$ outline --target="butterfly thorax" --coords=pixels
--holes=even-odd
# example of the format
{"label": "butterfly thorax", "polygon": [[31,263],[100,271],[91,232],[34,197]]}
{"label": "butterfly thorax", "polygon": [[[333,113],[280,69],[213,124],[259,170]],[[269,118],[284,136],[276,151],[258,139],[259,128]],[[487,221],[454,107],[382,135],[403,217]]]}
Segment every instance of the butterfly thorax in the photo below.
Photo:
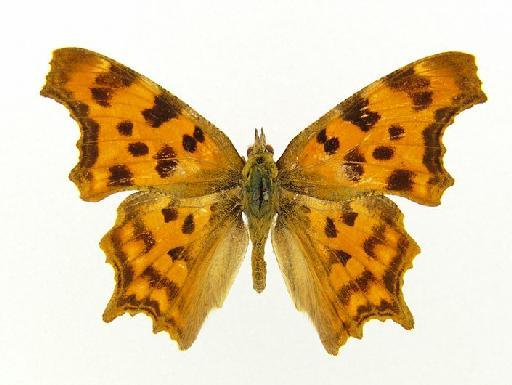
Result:
{"label": "butterfly thorax", "polygon": [[264,249],[277,204],[276,199],[276,189],[275,185],[277,176],[277,168],[273,158],[273,150],[271,146],[266,144],[264,135],[262,130],[260,136],[256,130],[255,137],[255,144],[248,149],[247,154],[248,158],[242,172],[243,188],[243,199],[244,211],[247,217],[248,221],[250,235],[253,246],[252,256],[253,278],[253,286],[259,293],[265,288],[265,279],[266,271],[264,257]]}

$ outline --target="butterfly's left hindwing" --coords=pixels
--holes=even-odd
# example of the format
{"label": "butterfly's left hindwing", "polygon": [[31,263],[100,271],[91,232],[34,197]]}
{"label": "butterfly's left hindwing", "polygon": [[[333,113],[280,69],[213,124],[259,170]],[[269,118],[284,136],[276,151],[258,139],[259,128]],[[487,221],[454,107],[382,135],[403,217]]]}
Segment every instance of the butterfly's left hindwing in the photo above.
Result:
{"label": "butterfly's left hindwing", "polygon": [[336,354],[349,336],[361,338],[363,323],[372,318],[383,320],[390,318],[409,330],[413,325],[413,318],[404,301],[401,291],[404,272],[412,266],[412,259],[420,251],[415,242],[403,229],[403,215],[390,200],[382,196],[357,195],[340,202],[325,201],[303,195],[288,193],[282,189],[280,197],[280,208],[272,236],[273,247],[290,293],[298,309],[307,312],[316,327],[322,342],[329,353]]}
{"label": "butterfly's left hindwing", "polygon": [[77,145],[80,151],[80,160],[69,176],[80,190],[82,199],[96,201],[114,192],[129,189],[145,190],[152,187],[187,196],[196,196],[211,193],[237,184],[240,177],[243,161],[227,137],[219,130],[179,99],[150,80],[121,64],[100,54],[80,48],[65,48],[54,51],[47,81],[41,93],[65,105],[70,111],[72,116],[80,125],[81,137]]}
{"label": "butterfly's left hindwing", "polygon": [[115,226],[102,240],[101,245],[107,256],[107,261],[115,267],[117,280],[116,288],[104,314],[104,320],[110,321],[126,311],[132,315],[142,311],[152,317],[155,332],[165,329],[183,350],[188,348],[195,339],[204,320],[211,308],[221,306],[240,264],[248,243],[247,230],[242,222],[239,188],[228,191],[196,198],[176,199],[169,195],[156,192],[141,192],[128,197],[120,206]]}

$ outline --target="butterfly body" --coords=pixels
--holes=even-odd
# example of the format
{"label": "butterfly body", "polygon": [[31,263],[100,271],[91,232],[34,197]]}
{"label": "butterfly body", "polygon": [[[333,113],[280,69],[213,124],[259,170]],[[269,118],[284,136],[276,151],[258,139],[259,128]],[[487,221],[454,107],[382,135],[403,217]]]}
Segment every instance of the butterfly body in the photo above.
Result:
{"label": "butterfly body", "polygon": [[248,157],[247,162],[242,171],[242,178],[244,189],[243,201],[244,211],[247,218],[250,236],[253,246],[252,256],[253,286],[257,292],[261,292],[265,288],[266,264],[264,260],[264,248],[278,204],[277,197],[278,186],[276,185],[278,173],[276,165],[273,159],[273,149],[267,143],[262,130],[260,136],[256,130],[255,135],[255,143],[248,150]]}
{"label": "butterfly body", "polygon": [[443,193],[454,181],[444,168],[442,134],[458,113],[485,100],[473,56],[459,52],[447,52],[420,59],[374,82],[343,101],[295,137],[276,162],[262,132],[258,133],[245,161],[222,132],[185,103],[144,76],[103,55],[80,48],[63,48],[54,52],[47,81],[41,93],[65,105],[80,127],[80,159],[70,175],[84,200],[96,201],[121,190],[139,190],[120,204],[115,225],[99,243],[116,273],[116,287],[102,318],[108,322],[126,312],[132,315],[142,312],[152,317],[154,332],[165,330],[182,350],[191,346],[210,310],[221,306],[233,281],[250,240],[252,244],[253,288],[260,293],[264,288],[266,272],[264,249],[269,233],[277,260],[296,308],[308,313],[327,352],[335,355],[349,337],[361,338],[364,323],[372,319],[391,319],[410,330],[414,321],[401,292],[405,272],[420,249],[404,228],[402,212],[385,194],[399,195],[424,205],[437,206]]}

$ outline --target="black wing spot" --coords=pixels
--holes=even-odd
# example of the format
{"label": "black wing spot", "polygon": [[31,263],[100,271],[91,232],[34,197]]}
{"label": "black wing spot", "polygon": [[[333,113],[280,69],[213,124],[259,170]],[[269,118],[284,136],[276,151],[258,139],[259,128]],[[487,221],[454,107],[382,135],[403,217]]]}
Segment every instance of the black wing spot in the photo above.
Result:
{"label": "black wing spot", "polygon": [[195,126],[193,135],[194,139],[201,143],[203,143],[205,139],[204,134],[202,129],[197,126]]}
{"label": "black wing spot", "polygon": [[133,131],[133,124],[131,121],[125,120],[127,121],[123,121],[117,124],[117,129],[120,134],[124,136],[131,136]]}
{"label": "black wing spot", "polygon": [[142,114],[144,118],[152,127],[157,128],[162,124],[176,117],[180,112],[180,110],[176,103],[168,96],[164,94],[161,94],[154,97],[154,104],[152,108],[143,110]]}
{"label": "black wing spot", "polygon": [[93,99],[95,100],[97,104],[103,107],[110,107],[110,100],[112,96],[112,89],[110,88],[90,88],[91,94]]}
{"label": "black wing spot", "polygon": [[164,218],[165,223],[176,220],[178,216],[178,213],[176,209],[174,208],[163,208],[161,211]]}
{"label": "black wing spot", "polygon": [[393,148],[386,146],[380,146],[375,148],[372,154],[373,157],[378,160],[388,160],[392,158],[394,154],[394,152]]}
{"label": "black wing spot", "polygon": [[133,175],[129,169],[126,165],[115,165],[109,168],[109,173],[110,171],[108,186],[130,186],[134,184],[132,179]]}
{"label": "black wing spot", "polygon": [[352,98],[350,98],[347,105],[343,107],[342,116],[343,120],[348,121],[357,126],[364,132],[368,131],[378,122],[380,118],[380,114],[369,110],[368,107],[369,102],[368,99],[364,99],[356,93]]}
{"label": "black wing spot", "polygon": [[174,261],[178,260],[183,259],[183,255],[184,247],[182,246],[177,246],[177,247],[170,249],[167,253],[171,258]]}
{"label": "black wing spot", "polygon": [[408,191],[412,189],[414,173],[412,171],[403,169],[397,169],[392,172],[388,178],[388,189],[394,191]]}
{"label": "black wing spot", "polygon": [[329,139],[324,143],[324,151],[329,154],[331,155],[335,154],[339,147],[340,143],[339,144],[339,140],[337,137],[333,137]]}
{"label": "black wing spot", "polygon": [[333,238],[337,237],[337,233],[338,233],[334,222],[331,217],[326,217],[326,223],[324,229],[325,235],[329,238]]}
{"label": "black wing spot", "polygon": [[128,151],[135,157],[142,156],[148,154],[149,150],[148,146],[145,143],[141,142],[136,142],[134,143],[130,143],[128,146]]}
{"label": "black wing spot", "polygon": [[319,144],[323,144],[327,141],[326,130],[324,127],[318,134],[317,133],[316,139]]}
{"label": "black wing spot", "polygon": [[189,214],[184,220],[182,227],[182,233],[186,234],[190,234],[194,232],[195,226],[194,221],[193,214]]}
{"label": "black wing spot", "polygon": [[404,128],[397,124],[393,125],[391,125],[388,129],[389,136],[390,140],[397,140],[402,138],[405,131]]}
{"label": "black wing spot", "polygon": [[352,257],[350,254],[342,250],[333,250],[334,255],[337,257],[344,267],[347,263]]}

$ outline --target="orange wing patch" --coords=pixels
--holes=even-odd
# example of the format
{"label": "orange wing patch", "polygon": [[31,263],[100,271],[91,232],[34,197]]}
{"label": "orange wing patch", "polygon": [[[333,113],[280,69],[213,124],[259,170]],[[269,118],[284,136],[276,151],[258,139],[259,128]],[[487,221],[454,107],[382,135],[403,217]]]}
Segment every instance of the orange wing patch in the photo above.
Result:
{"label": "orange wing patch", "polygon": [[239,189],[201,197],[177,200],[166,194],[151,192],[137,193],[127,198],[119,208],[116,225],[102,240],[101,245],[107,256],[107,261],[114,266],[116,273],[116,288],[104,314],[104,320],[108,322],[125,312],[132,314],[143,312],[151,316],[154,322],[154,331],[166,330],[183,350],[192,344],[206,316],[212,307],[220,307],[237,271],[248,242],[247,231],[241,219],[241,208],[238,202]]}
{"label": "orange wing patch", "polygon": [[403,196],[423,204],[437,205],[444,190],[454,182],[444,168],[442,158],[445,150],[441,140],[445,128],[453,122],[454,116],[463,110],[486,100],[486,96],[481,90],[481,83],[477,76],[473,56],[455,52],[448,52],[423,59],[394,72],[360,91],[336,107],[294,139],[277,164],[282,174],[283,185],[300,189],[320,198],[330,198],[337,195],[342,186],[364,191],[379,191]]}
{"label": "orange wing patch", "polygon": [[243,161],[225,135],[176,97],[148,79],[111,59],[87,50],[75,48],[67,48],[54,51],[46,84],[40,93],[65,105],[70,111],[73,118],[78,121],[82,134],[78,144],[81,153],[79,162],[70,175],[80,190],[82,198],[86,200],[98,200],[116,191],[152,186],[197,196],[213,192],[219,189],[232,186],[243,165]]}
{"label": "orange wing patch", "polygon": [[403,299],[401,291],[404,271],[412,266],[412,260],[420,249],[403,229],[403,216],[395,205],[384,196],[356,196],[343,202],[324,201],[302,195],[296,195],[283,191],[281,197],[283,204],[273,231],[272,240],[279,264],[297,308],[307,312],[315,325],[326,350],[332,354],[337,354],[339,347],[344,344],[349,336],[361,338],[363,323],[373,318],[384,320],[390,318],[407,329],[413,328],[413,318]]}

